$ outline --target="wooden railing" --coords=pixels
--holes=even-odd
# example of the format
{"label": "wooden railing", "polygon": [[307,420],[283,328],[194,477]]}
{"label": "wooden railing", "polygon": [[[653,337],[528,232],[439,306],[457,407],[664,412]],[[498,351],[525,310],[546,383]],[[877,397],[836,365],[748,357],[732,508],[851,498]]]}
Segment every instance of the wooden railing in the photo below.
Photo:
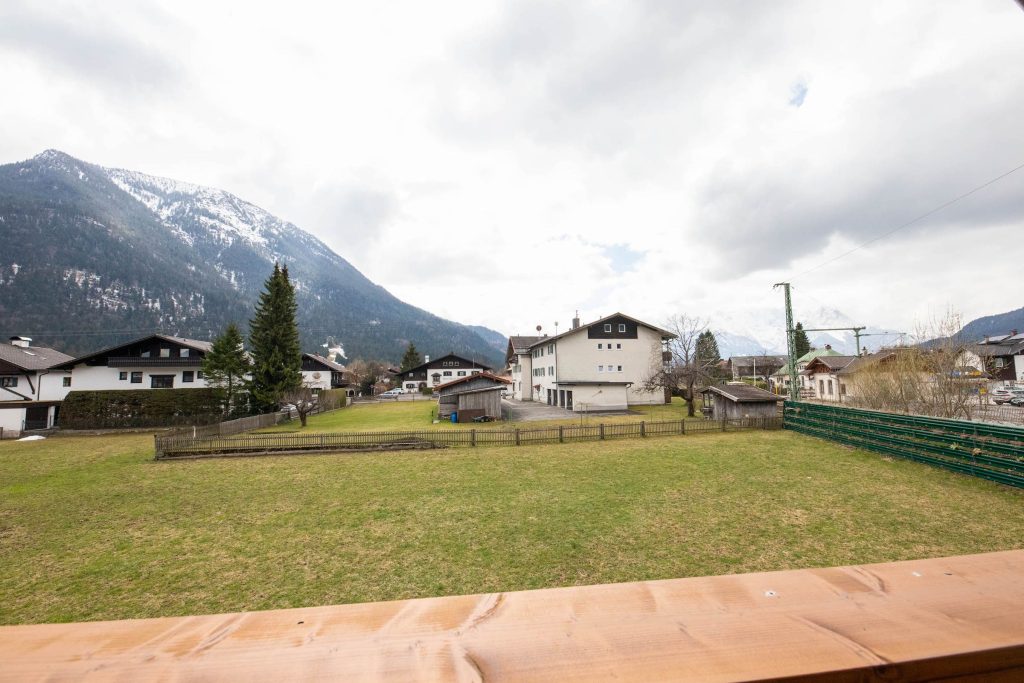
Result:
{"label": "wooden railing", "polygon": [[664,436],[752,429],[781,429],[783,420],[777,416],[724,420],[690,420],[553,426],[532,428],[492,429],[438,428],[429,430],[319,433],[263,433],[229,437],[221,434],[185,433],[170,434],[156,437],[156,458],[194,457],[302,452],[470,446],[512,446]]}
{"label": "wooden railing", "polygon": [[805,682],[889,680],[1020,681],[1024,673],[1024,549],[986,554],[855,566],[589,586],[203,616],[0,627],[0,679],[15,681],[70,680],[336,681],[539,682],[800,680]]}

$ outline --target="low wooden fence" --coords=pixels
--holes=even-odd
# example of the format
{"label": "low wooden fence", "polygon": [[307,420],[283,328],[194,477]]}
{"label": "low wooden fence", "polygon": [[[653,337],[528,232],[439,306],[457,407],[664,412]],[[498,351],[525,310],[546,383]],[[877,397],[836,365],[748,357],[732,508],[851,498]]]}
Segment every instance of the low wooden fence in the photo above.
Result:
{"label": "low wooden fence", "polygon": [[683,420],[585,425],[565,425],[533,428],[491,429],[440,428],[431,430],[319,433],[292,434],[286,433],[248,434],[234,437],[217,434],[173,434],[156,437],[156,458],[195,457],[300,452],[321,452],[357,450],[452,447],[461,446],[514,446],[663,436],[756,429],[781,429],[782,420],[776,416],[725,420]]}
{"label": "low wooden fence", "polygon": [[906,415],[812,403],[787,401],[785,405],[785,428],[847,445],[920,462],[1012,486],[1024,488],[1024,428],[967,421]]}

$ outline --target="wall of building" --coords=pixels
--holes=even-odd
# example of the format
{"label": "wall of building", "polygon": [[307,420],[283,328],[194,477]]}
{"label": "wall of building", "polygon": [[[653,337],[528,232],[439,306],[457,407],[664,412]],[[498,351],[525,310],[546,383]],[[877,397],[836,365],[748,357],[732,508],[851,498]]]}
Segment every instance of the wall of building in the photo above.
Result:
{"label": "wall of building", "polygon": [[557,381],[592,381],[631,382],[626,398],[628,405],[649,405],[662,404],[666,401],[662,390],[647,391],[643,389],[643,383],[660,369],[662,346],[660,334],[643,326],[638,326],[636,339],[590,339],[587,334],[576,333],[565,336],[556,342],[556,357],[559,361],[556,377]]}
{"label": "wall of building", "polygon": [[25,407],[6,407],[0,404],[0,426],[3,430],[4,439],[8,438],[20,436],[21,431],[25,415]]}
{"label": "wall of building", "polygon": [[629,395],[624,385],[575,385],[563,388],[573,391],[573,412],[586,412],[610,410],[625,410],[629,404]]}
{"label": "wall of building", "polygon": [[[151,375],[174,375],[173,388],[207,388],[205,380],[198,377],[199,367],[182,368],[136,367],[111,368],[104,366],[88,366],[80,363],[74,367],[72,374],[72,386],[65,391],[78,390],[84,391],[95,390],[128,390],[151,389]],[[132,372],[142,372],[143,382],[134,384],[130,381]],[[193,371],[193,381],[189,383],[181,381],[184,371]],[[127,372],[127,379],[119,380],[120,372]]]}

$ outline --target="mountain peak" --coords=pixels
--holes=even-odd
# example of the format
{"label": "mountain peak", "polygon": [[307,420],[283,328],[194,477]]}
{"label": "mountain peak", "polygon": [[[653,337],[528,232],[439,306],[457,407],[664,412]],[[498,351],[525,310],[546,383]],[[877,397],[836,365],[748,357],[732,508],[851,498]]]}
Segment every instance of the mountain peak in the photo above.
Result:
{"label": "mountain peak", "polygon": [[78,160],[68,154],[56,149],[49,148],[31,158],[33,159],[31,160],[47,162],[60,161],[66,162],[67,161],[78,162]]}

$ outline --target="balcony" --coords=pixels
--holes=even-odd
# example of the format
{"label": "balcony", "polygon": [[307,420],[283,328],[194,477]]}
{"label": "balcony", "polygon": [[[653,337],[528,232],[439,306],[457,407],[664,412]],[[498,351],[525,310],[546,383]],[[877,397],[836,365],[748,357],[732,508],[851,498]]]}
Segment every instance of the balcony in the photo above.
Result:
{"label": "balcony", "polygon": [[116,368],[139,367],[175,367],[199,367],[202,363],[202,357],[175,358],[151,357],[109,357],[107,360],[107,367]]}

